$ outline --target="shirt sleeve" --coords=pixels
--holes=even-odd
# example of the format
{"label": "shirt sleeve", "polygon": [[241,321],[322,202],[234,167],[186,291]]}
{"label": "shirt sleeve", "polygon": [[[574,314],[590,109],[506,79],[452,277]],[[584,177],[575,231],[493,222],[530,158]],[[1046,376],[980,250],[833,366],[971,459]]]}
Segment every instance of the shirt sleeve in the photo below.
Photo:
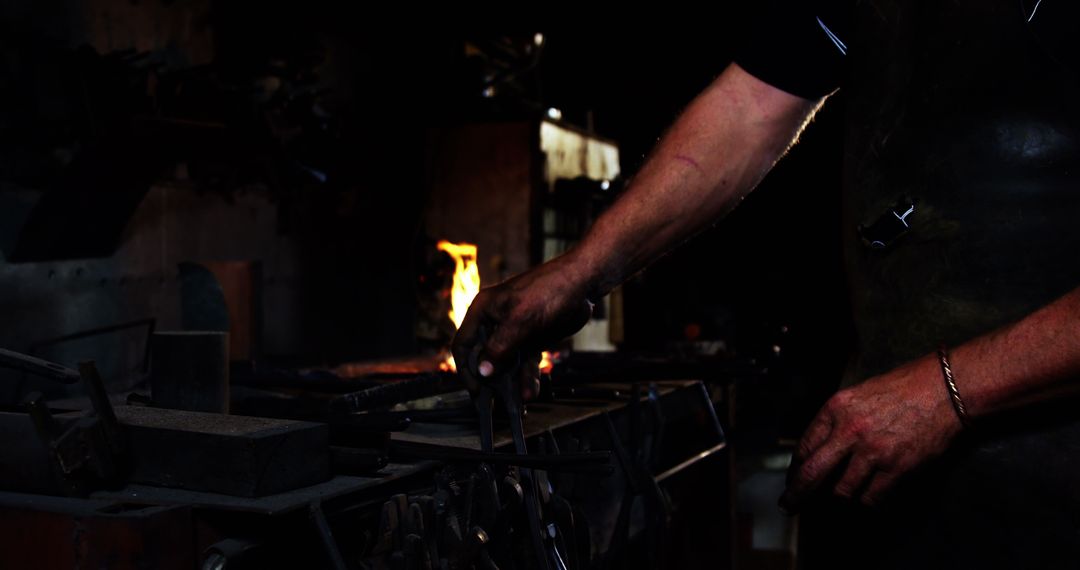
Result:
{"label": "shirt sleeve", "polygon": [[735,63],[757,78],[783,91],[811,100],[825,96],[838,88],[845,71],[851,24],[851,7],[841,1],[783,0],[768,0],[757,3],[757,7],[749,15],[750,21],[740,46],[736,52]]}

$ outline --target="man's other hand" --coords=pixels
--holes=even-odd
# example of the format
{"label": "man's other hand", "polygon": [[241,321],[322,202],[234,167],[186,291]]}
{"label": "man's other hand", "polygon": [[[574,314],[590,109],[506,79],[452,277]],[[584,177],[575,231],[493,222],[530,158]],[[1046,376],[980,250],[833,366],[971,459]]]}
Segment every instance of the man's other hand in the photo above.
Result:
{"label": "man's other hand", "polygon": [[944,452],[961,428],[960,420],[952,407],[936,356],[930,355],[836,393],[823,407],[808,427],[799,444],[788,474],[788,486],[780,501],[781,508],[790,513],[797,512],[810,493],[830,491],[840,497],[856,500],[868,506],[876,504],[901,476]]}

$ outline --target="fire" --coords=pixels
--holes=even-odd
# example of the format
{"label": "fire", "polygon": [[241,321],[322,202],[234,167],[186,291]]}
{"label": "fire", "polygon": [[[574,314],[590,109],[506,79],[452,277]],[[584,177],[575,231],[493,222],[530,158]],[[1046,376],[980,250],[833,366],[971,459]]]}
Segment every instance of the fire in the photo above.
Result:
{"label": "fire", "polygon": [[[438,250],[448,253],[455,262],[455,269],[451,291],[451,308],[447,314],[455,325],[455,329],[459,328],[473,300],[480,290],[480,278],[477,263],[477,245],[467,243],[455,244],[443,239],[437,244]],[[440,364],[440,370],[456,372],[456,364],[452,355],[448,355],[445,361]]]}
{"label": "fire", "polygon": [[557,352],[553,354],[547,351],[543,351],[541,356],[541,360],[539,364],[539,369],[544,373],[549,373],[552,371],[554,364],[553,359],[558,357],[559,353]]}
{"label": "fire", "polygon": [[477,257],[477,245],[467,243],[455,244],[442,239],[437,245],[438,249],[449,254],[455,260],[455,269],[451,292],[451,308],[448,314],[450,318],[454,323],[455,328],[459,328],[473,300],[480,290],[480,277],[476,261]]}
{"label": "fire", "polygon": [[[438,250],[448,253],[455,262],[455,268],[451,291],[451,308],[448,313],[449,318],[454,322],[455,330],[459,328],[473,300],[480,291],[480,278],[477,262],[477,245],[465,243],[455,244],[445,240],[440,240],[437,245]],[[546,373],[551,371],[552,366],[551,355],[544,350],[540,366],[540,370]],[[448,355],[445,361],[439,364],[440,371],[456,371],[456,364],[452,355]]]}

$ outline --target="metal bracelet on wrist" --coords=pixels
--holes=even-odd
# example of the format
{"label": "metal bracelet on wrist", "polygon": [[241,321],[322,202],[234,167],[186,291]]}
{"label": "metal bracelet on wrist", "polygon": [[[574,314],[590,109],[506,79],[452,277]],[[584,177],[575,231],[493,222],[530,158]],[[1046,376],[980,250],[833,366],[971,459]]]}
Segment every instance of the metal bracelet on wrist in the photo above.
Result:
{"label": "metal bracelet on wrist", "polygon": [[961,423],[965,427],[970,427],[970,421],[967,411],[956,384],[954,376],[949,359],[948,349],[943,345],[938,348],[938,356],[944,378],[945,383],[952,405],[958,416]]}

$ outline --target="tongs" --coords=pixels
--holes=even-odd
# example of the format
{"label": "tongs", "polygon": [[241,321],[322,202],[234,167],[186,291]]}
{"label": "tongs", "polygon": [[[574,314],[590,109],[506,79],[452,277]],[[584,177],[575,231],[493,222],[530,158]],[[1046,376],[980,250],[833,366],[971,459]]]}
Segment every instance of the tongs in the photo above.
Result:
{"label": "tongs", "polygon": [[[518,362],[503,373],[482,383],[472,396],[478,414],[481,450],[485,452],[493,452],[493,420],[492,415],[495,398],[499,399],[506,413],[515,449],[516,455],[528,455],[525,438],[522,415],[523,405],[521,390],[517,383],[522,362],[519,355]],[[535,478],[532,468],[519,467],[524,506],[529,527],[529,532],[538,566],[542,570],[550,570],[549,559],[546,551]],[[467,365],[479,379],[479,354],[487,335],[482,327],[480,333],[480,341],[471,353]]]}

